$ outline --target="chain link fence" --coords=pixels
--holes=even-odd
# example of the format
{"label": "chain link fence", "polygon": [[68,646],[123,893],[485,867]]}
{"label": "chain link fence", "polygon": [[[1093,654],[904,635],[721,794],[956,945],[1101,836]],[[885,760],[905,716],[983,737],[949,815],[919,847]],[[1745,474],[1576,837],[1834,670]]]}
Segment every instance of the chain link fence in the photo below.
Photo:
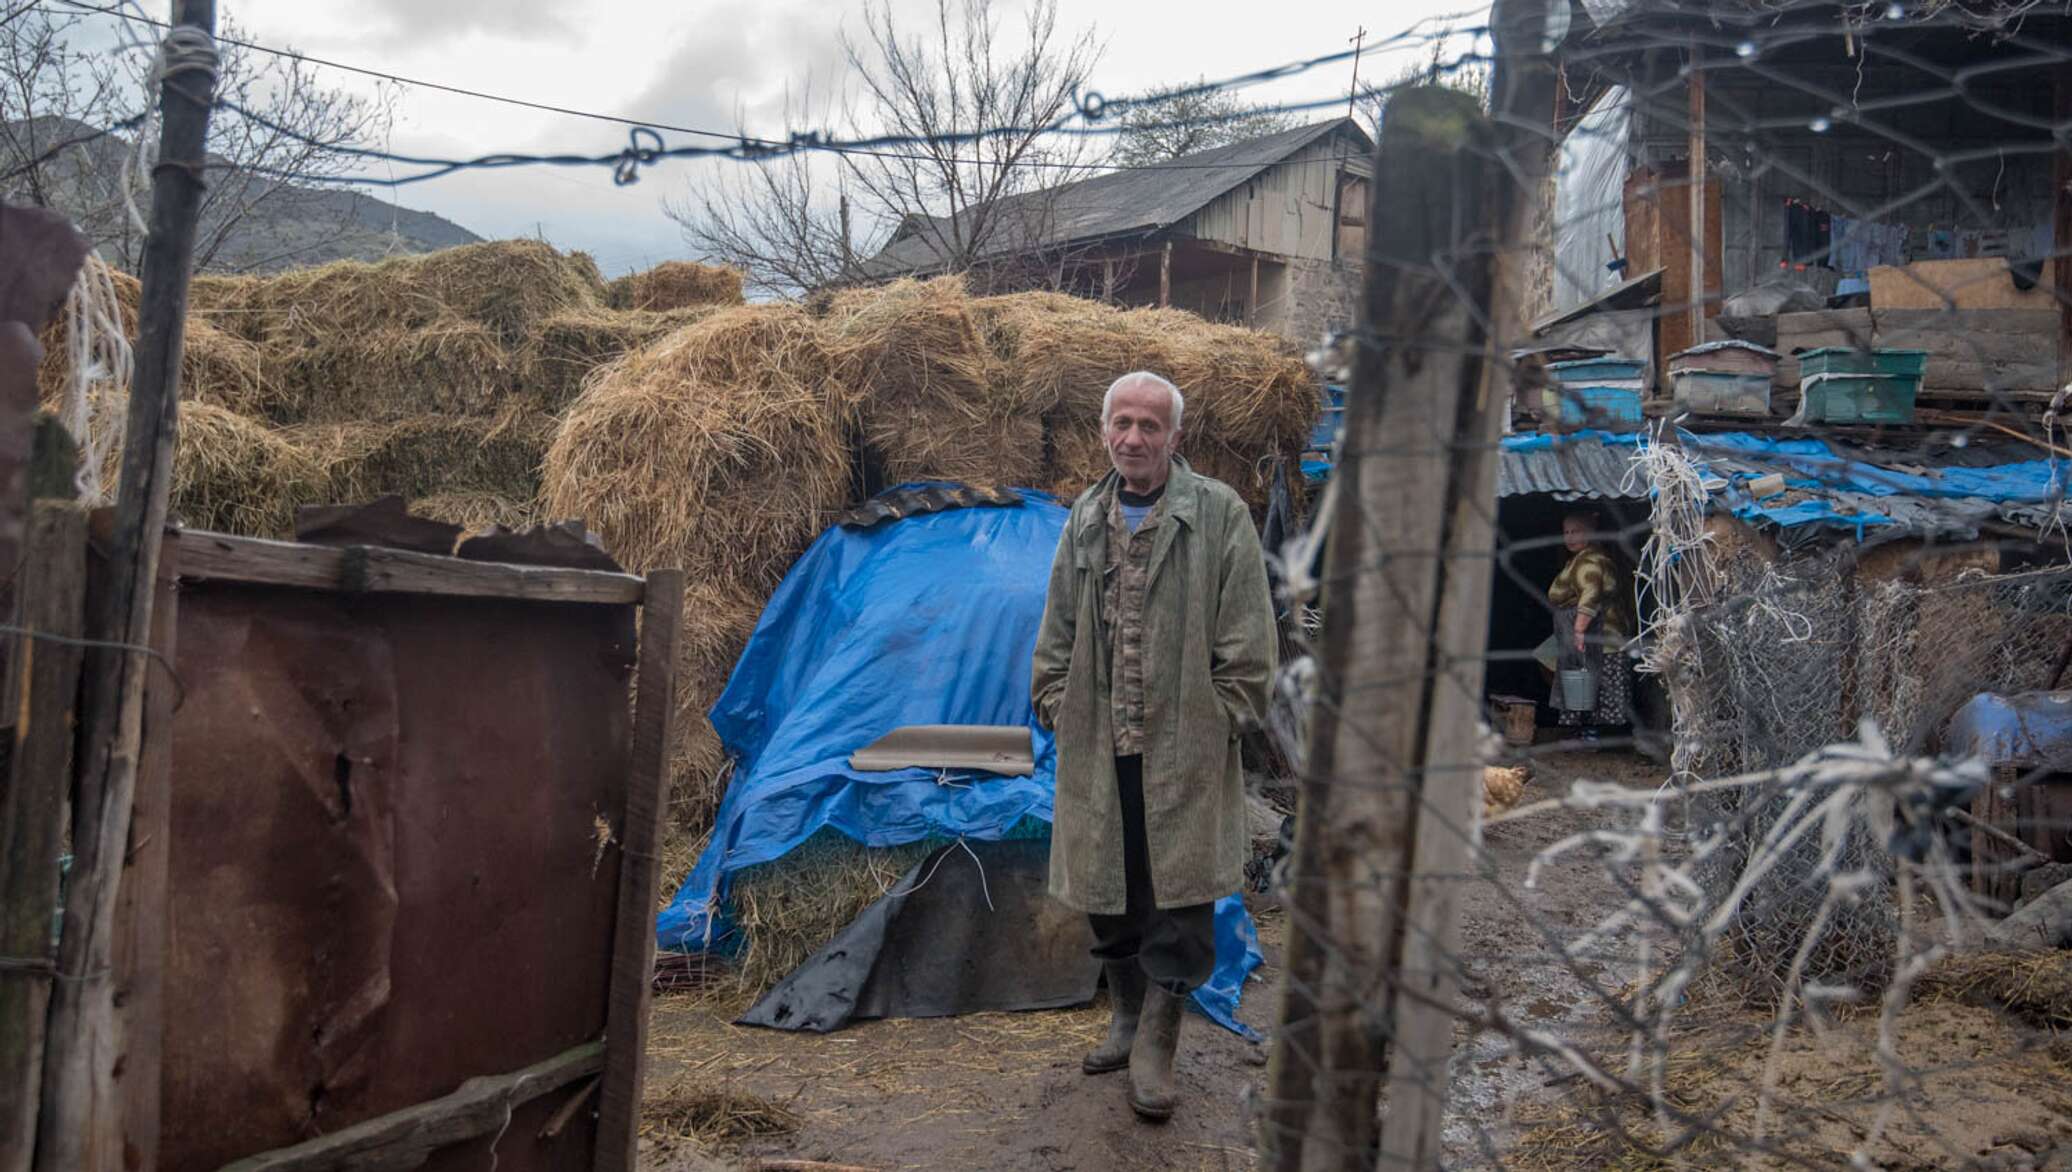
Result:
{"label": "chain link fence", "polygon": [[2047,699],[2072,658],[2072,550],[2062,518],[2068,451],[2058,422],[2072,378],[2072,5],[2032,3],[1502,3],[1464,68],[1489,68],[1487,106],[1438,84],[1394,92],[1384,113],[1368,228],[1363,321],[1315,356],[1350,373],[1344,433],[1308,532],[1278,552],[1288,600],[1322,616],[1293,635],[1273,728],[1302,775],[1293,847],[1278,869],[1283,981],[1269,1069],[1251,1106],[1260,1167],[2061,1167],[2070,1165],[2072,953],[2052,947],[2071,921],[2047,893],[2072,861],[2069,732]]}

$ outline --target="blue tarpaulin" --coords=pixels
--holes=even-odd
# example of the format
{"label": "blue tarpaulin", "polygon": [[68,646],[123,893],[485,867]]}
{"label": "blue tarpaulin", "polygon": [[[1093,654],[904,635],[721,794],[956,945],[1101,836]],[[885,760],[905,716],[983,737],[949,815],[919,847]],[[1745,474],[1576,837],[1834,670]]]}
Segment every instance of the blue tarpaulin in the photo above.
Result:
{"label": "blue tarpaulin", "polygon": [[[1040,493],[1025,492],[1022,506],[965,508],[911,517],[861,531],[830,529],[802,556],[773,596],[710,717],[736,767],[706,850],[656,925],[660,947],[678,952],[729,948],[725,901],[727,877],[744,867],[779,859],[825,827],[872,848],[960,838],[999,840],[1051,821],[1056,751],[1050,736],[1035,726],[1029,697],[1031,660],[1052,562],[1068,511]],[[866,773],[849,767],[849,754],[901,726],[938,724],[1025,725],[1032,729],[1037,769],[1029,778],[918,769]],[[1198,1007],[1213,1020],[1250,1036],[1235,1016],[1241,985],[1261,960],[1252,923],[1235,894],[1216,906],[1216,977],[1195,995]]]}
{"label": "blue tarpaulin", "polygon": [[1950,754],[1981,757],[1991,764],[2009,764],[2063,770],[2072,766],[2072,692],[2039,692],[2006,696],[1986,692],[1974,697],[1952,716],[1944,748]]}
{"label": "blue tarpaulin", "polygon": [[[1822,439],[1728,432],[1698,434],[1679,430],[1678,441],[1703,472],[1725,483],[1715,494],[1716,505],[1742,519],[1792,529],[1822,524],[1862,532],[1876,527],[1963,527],[1997,511],[2020,514],[2025,507],[2050,506],[2063,492],[2065,469],[2046,459],[1979,467],[1901,468],[1878,465],[1843,453]],[[1546,459],[1544,454],[1608,448],[1635,448],[1650,441],[1643,434],[1585,430],[1572,433],[1523,433],[1504,437],[1500,448],[1515,460]],[[1563,477],[1592,472],[1602,483],[1562,485],[1582,495],[1616,496],[1628,481],[1622,460],[1608,472],[1595,461],[1547,465]],[[1746,489],[1748,482],[1770,472],[1782,473],[1792,494],[1756,499]],[[1535,491],[1545,478],[1520,475],[1508,478]],[[1945,502],[1930,509],[1927,502]]]}

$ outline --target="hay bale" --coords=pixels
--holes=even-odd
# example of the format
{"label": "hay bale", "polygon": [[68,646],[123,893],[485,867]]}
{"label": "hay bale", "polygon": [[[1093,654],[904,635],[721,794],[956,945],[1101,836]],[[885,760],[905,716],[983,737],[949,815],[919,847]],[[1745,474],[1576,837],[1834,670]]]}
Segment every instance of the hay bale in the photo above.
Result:
{"label": "hay bale", "polygon": [[660,311],[573,309],[543,320],[525,355],[521,385],[548,410],[559,411],[573,401],[591,374],[632,350],[645,346],[684,326],[694,323],[715,312],[710,306]]}
{"label": "hay bale", "polygon": [[531,498],[520,501],[504,497],[491,492],[463,490],[437,493],[408,502],[408,510],[413,515],[456,525],[471,533],[480,532],[499,526],[515,530],[539,524],[541,519]]}
{"label": "hay bale", "polygon": [[295,507],[322,499],[327,483],[320,461],[282,435],[259,422],[207,403],[182,404],[176,444],[170,513],[188,527],[244,535],[277,538],[291,538]]}
{"label": "hay bale", "polygon": [[832,828],[824,828],[782,858],[735,871],[727,893],[734,922],[744,941],[737,976],[744,990],[758,993],[767,990],[828,942],[941,843],[925,842],[890,848],[865,847]]}
{"label": "hay bale", "polygon": [[1918,999],[1946,998],[2003,1010],[2038,1028],[2056,1033],[2072,1028],[2072,952],[2061,950],[1986,951],[1958,952],[1939,961],[1920,977],[1914,989]]}
{"label": "hay bale", "polygon": [[265,414],[278,423],[387,421],[435,412],[487,414],[512,400],[518,373],[509,352],[492,328],[448,313],[411,325],[339,331],[301,345],[281,341],[262,344],[279,363],[266,387]]}
{"label": "hay bale", "polygon": [[1100,441],[1100,406],[1107,387],[1121,374],[1146,369],[1173,380],[1187,401],[1180,449],[1198,471],[1230,484],[1257,510],[1263,510],[1269,494],[1272,456],[1298,457],[1322,407],[1317,381],[1293,347],[1273,334],[1210,323],[1185,311],[1152,309],[1125,310],[1050,293],[981,299],[973,308],[981,329],[1028,401],[1046,405],[1050,454],[1050,489],[1068,497],[1106,473],[1108,462]]}
{"label": "hay bale", "polygon": [[723,307],[743,304],[742,273],[736,269],[678,260],[663,262],[650,269],[615,279],[608,287],[608,305],[617,310],[662,311],[699,307]]}
{"label": "hay bale", "polygon": [[[259,415],[267,397],[261,369],[262,353],[253,343],[220,329],[201,318],[190,316],[185,327],[180,394],[184,400],[208,403],[243,415]],[[45,354],[37,373],[39,401],[48,408],[55,408],[66,392],[71,378],[70,337],[68,321],[62,315],[40,335]],[[138,342],[140,283],[130,275],[114,271],[111,275],[124,332],[132,347]]]}
{"label": "hay bale", "polygon": [[311,424],[287,429],[287,435],[314,455],[323,466],[334,501],[360,502],[391,494],[419,499],[460,492],[488,494],[514,503],[537,500],[541,463],[554,426],[551,416],[517,407],[490,416],[430,414],[380,422]]}
{"label": "hay bale", "polygon": [[484,327],[507,349],[521,346],[537,323],[560,311],[601,307],[606,289],[593,261],[582,253],[563,254],[536,241],[503,241],[465,245],[435,252],[391,257],[378,262],[339,261],[269,277],[231,297],[228,288],[212,290],[212,299],[233,301],[258,319],[251,337],[272,344],[301,348],[338,340],[341,336],[387,330],[426,330],[451,317]]}
{"label": "hay bale", "polygon": [[853,410],[811,320],[796,307],[769,305],[725,309],[601,369],[564,415],[546,458],[544,500],[550,516],[585,519],[617,558],[636,571],[675,565],[692,579],[724,582],[762,597],[772,590],[798,555],[847,502],[852,478],[846,436]]}
{"label": "hay bale", "polygon": [[857,393],[864,458],[877,468],[885,485],[935,479],[987,486],[1035,486],[1044,482],[1043,406],[1031,398],[1032,381],[1010,379],[981,334],[960,276],[921,282],[902,280],[884,288],[847,291],[834,297],[824,320],[837,375]]}
{"label": "hay bale", "polygon": [[691,580],[684,592],[676,681],[674,743],[671,747],[668,799],[669,820],[689,834],[702,837],[711,830],[728,776],[725,752],[707,714],[723,690],[762,613],[762,599],[722,582]]}

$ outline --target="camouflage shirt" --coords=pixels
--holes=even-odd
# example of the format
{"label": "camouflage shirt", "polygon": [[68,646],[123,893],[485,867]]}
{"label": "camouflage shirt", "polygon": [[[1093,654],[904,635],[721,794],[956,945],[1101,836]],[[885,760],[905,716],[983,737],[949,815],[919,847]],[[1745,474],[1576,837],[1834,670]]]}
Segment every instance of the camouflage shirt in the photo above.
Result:
{"label": "camouflage shirt", "polygon": [[1116,756],[1135,756],[1144,753],[1145,736],[1144,637],[1143,613],[1155,536],[1165,512],[1163,496],[1132,534],[1121,511],[1119,496],[1111,493],[1107,501],[1108,530],[1103,605],[1111,647],[1110,699]]}

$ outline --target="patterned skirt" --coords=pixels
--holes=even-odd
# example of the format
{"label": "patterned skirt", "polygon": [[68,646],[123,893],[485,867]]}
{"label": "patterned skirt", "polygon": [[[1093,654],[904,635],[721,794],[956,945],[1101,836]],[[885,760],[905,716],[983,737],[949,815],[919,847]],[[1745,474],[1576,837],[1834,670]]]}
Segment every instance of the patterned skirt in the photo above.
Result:
{"label": "patterned skirt", "polygon": [[1597,678],[1596,705],[1590,712],[1572,711],[1562,707],[1558,677],[1554,687],[1552,703],[1558,709],[1559,723],[1565,727],[1607,727],[1631,724],[1632,688],[1631,668],[1624,655],[1618,649],[1592,650],[1584,662]]}
{"label": "patterned skirt", "polygon": [[1555,640],[1559,649],[1559,669],[1585,668],[1595,676],[1597,685],[1594,710],[1572,711],[1564,707],[1558,674],[1551,690],[1550,705],[1558,710],[1559,725],[1566,727],[1605,727],[1629,725],[1632,719],[1632,689],[1631,666],[1617,643],[1602,640],[1593,635],[1586,637],[1586,649],[1578,652],[1573,645],[1572,634],[1575,609],[1562,607],[1556,611]]}

